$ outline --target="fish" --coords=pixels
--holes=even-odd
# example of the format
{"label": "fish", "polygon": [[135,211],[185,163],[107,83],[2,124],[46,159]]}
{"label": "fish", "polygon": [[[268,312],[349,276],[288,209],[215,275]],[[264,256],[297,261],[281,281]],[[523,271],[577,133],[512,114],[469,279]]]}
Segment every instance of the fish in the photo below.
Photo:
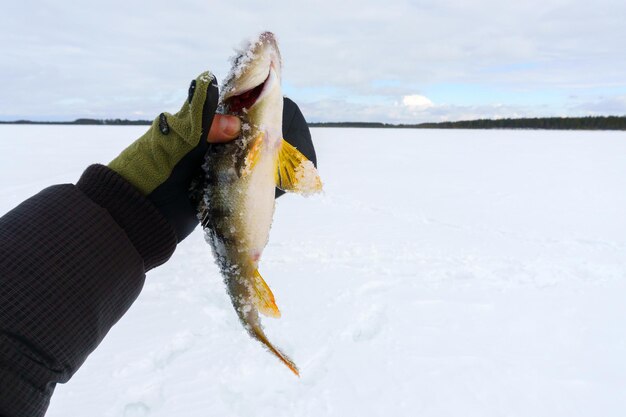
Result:
{"label": "fish", "polygon": [[241,135],[229,143],[210,144],[203,165],[203,194],[198,205],[198,216],[224,281],[233,306],[243,326],[251,337],[260,342],[295,374],[299,377],[299,370],[293,360],[270,342],[263,330],[259,314],[278,319],[281,315],[272,291],[258,271],[259,262],[268,240],[275,209],[275,188],[304,195],[313,194],[322,191],[322,183],[314,164],[282,137],[283,94],[281,88],[282,59],[276,38],[272,32],[263,32],[247,42],[231,60],[232,67],[220,90],[218,113],[235,115],[241,119]]}

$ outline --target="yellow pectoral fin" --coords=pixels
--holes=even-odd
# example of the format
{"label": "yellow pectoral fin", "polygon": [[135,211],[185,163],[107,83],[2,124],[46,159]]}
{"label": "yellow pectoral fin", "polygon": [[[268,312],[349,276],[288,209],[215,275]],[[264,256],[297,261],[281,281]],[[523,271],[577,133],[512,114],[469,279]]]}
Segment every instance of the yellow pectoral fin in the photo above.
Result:
{"label": "yellow pectoral fin", "polygon": [[308,195],[322,191],[322,183],[317,171],[312,162],[308,160],[305,156],[283,138],[279,153],[277,170],[275,176],[277,187],[285,191]]}
{"label": "yellow pectoral fin", "polygon": [[254,303],[259,312],[269,317],[280,318],[281,314],[276,304],[274,296],[271,290],[258,271],[259,270],[255,270],[253,278],[254,296]]}
{"label": "yellow pectoral fin", "polygon": [[251,173],[258,160],[260,155],[260,151],[262,146],[264,134],[260,132],[255,139],[251,143],[247,154],[244,161],[244,164],[241,171],[241,176],[244,177]]}

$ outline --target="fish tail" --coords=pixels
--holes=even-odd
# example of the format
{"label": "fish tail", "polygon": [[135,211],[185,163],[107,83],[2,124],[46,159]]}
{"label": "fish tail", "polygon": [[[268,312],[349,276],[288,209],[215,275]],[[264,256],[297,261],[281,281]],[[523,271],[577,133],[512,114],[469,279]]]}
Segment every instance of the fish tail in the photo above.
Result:
{"label": "fish tail", "polygon": [[282,352],[277,348],[268,340],[261,327],[258,324],[250,326],[253,336],[262,343],[276,356],[297,376],[299,377],[300,375],[299,371],[296,365],[287,355]]}
{"label": "fish tail", "polygon": [[251,337],[257,340],[261,343],[290,369],[295,375],[300,376],[299,370],[293,361],[285,354],[277,348],[269,341],[262,328],[259,317],[259,311],[257,308],[257,303],[252,292],[254,291],[250,285],[242,283],[241,278],[234,276],[227,280],[227,283],[231,297],[231,301],[242,323]]}

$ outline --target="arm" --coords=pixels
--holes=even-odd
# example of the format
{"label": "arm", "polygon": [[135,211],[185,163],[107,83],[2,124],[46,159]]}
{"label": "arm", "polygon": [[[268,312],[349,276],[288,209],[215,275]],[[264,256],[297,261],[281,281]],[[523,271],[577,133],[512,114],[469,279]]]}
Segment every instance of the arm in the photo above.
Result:
{"label": "arm", "polygon": [[152,204],[116,173],[103,166],[94,166],[87,169],[76,186],[68,184],[53,186],[28,199],[0,219],[0,388],[0,416],[43,416],[56,384],[66,382],[101,341],[108,331],[128,309],[142,288],[146,271],[166,261],[175,250],[176,240],[174,230]]}
{"label": "arm", "polygon": [[[160,131],[161,117],[157,118],[148,132],[126,150],[109,166],[95,165],[88,168],[77,183],[52,186],[25,201],[0,219],[0,417],[44,416],[56,384],[67,382],[139,295],[147,271],[167,261],[177,245],[198,223],[187,199],[188,181],[203,158],[204,140],[189,141],[191,136],[176,132],[192,132],[191,123],[200,124],[200,138],[207,134],[210,142],[228,141],[238,135],[239,121],[211,114],[204,111],[195,111],[185,124],[181,113],[165,116],[171,131],[164,135]],[[162,140],[184,142],[185,152],[174,151],[179,157],[168,175],[162,176],[162,182],[153,181],[147,185],[135,183],[135,176],[159,177],[143,164],[159,165]],[[295,103],[285,100],[285,120],[293,113],[283,128],[294,146],[313,148],[306,123]],[[200,84],[207,94],[190,94],[189,106],[195,100],[213,113],[218,91],[212,96],[208,84]]]}
{"label": "arm", "polygon": [[[187,197],[189,182],[201,163],[208,140],[215,142],[231,139],[238,135],[239,121],[222,116],[213,124],[218,94],[216,84],[209,74],[203,74],[192,82],[188,99],[177,114],[160,115],[144,135],[120,154],[109,166],[93,165],[86,170],[76,185],[67,184],[50,187],[25,201],[0,219],[0,417],[43,417],[56,384],[67,382],[116,322],[122,317],[141,291],[146,272],[168,260],[179,241],[183,240],[197,224],[195,213]],[[168,131],[164,131],[164,122],[168,123]]]}

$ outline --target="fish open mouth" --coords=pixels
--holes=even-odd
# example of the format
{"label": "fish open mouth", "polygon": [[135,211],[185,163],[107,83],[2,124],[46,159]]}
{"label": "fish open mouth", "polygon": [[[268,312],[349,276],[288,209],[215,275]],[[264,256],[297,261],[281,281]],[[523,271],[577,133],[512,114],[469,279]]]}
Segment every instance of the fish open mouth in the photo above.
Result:
{"label": "fish open mouth", "polygon": [[252,107],[256,102],[260,96],[269,80],[270,78],[271,70],[264,82],[255,87],[240,94],[232,96],[226,99],[225,103],[230,113],[240,113],[244,109],[248,109]]}

